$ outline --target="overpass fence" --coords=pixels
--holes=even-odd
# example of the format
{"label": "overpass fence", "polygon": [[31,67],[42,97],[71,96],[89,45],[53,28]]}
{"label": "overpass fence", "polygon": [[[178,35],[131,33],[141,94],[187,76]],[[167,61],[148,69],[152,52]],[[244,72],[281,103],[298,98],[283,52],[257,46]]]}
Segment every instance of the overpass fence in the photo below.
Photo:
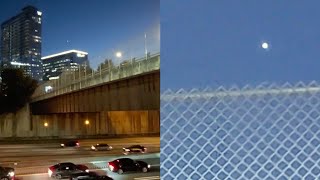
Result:
{"label": "overpass fence", "polygon": [[161,178],[166,179],[266,179],[318,179],[320,172],[320,84],[314,81],[309,83],[300,82],[295,84],[286,83],[280,84],[264,83],[253,87],[247,86],[242,88],[235,86],[229,88],[223,87],[185,90],[181,89],[177,91],[167,90],[161,94]]}
{"label": "overpass fence", "polygon": [[[75,72],[62,74],[59,79],[51,80],[45,83],[40,85],[36,90],[32,97],[32,102],[41,100],[78,90],[108,82],[144,73],[149,72],[160,69],[160,53],[156,53],[145,57],[128,61],[125,63],[118,66],[109,66],[106,68],[95,71],[89,71],[85,70],[81,72],[81,69]],[[46,90],[49,86],[51,90]]]}

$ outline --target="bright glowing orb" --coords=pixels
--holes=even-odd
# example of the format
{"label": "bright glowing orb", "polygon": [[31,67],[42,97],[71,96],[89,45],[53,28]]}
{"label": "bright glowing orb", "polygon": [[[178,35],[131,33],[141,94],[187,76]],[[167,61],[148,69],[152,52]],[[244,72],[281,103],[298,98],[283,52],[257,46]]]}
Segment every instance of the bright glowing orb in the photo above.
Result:
{"label": "bright glowing orb", "polygon": [[121,56],[122,58],[122,53],[121,52],[117,52],[116,55],[116,57],[120,58]]}
{"label": "bright glowing orb", "polygon": [[263,49],[268,49],[269,48],[269,44],[265,42],[263,43],[261,44],[263,45],[261,45]]}

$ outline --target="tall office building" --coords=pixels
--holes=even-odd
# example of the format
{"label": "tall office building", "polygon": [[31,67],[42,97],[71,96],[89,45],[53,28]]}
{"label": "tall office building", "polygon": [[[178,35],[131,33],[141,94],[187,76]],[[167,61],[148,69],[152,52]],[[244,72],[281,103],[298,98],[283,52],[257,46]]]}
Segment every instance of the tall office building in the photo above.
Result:
{"label": "tall office building", "polygon": [[85,68],[89,68],[88,53],[86,52],[75,50],[68,50],[70,51],[59,52],[61,53],[54,54],[47,56],[41,58],[43,62],[44,75],[43,80],[46,81],[51,79],[55,79],[59,77],[63,71],[65,72],[69,72],[71,73],[78,70],[80,68],[78,67]]}
{"label": "tall office building", "polygon": [[41,81],[43,76],[42,64],[41,57],[41,17],[42,13],[36,8],[32,6],[28,6],[24,8],[23,7],[22,12],[6,21],[1,24],[1,63],[2,67],[8,67],[21,68],[24,70],[25,74],[29,75],[34,79]]}

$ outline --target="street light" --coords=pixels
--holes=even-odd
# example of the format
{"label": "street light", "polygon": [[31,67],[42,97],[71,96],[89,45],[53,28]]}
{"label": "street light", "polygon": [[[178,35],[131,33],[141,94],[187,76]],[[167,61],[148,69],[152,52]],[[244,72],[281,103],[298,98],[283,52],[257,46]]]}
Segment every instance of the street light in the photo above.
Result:
{"label": "street light", "polygon": [[116,55],[117,58],[121,58],[122,57],[122,53],[121,52],[117,52]]}
{"label": "street light", "polygon": [[85,125],[89,125],[90,124],[89,120],[86,120],[85,123]]}
{"label": "street light", "polygon": [[44,124],[45,127],[48,127],[48,123],[46,121]]}

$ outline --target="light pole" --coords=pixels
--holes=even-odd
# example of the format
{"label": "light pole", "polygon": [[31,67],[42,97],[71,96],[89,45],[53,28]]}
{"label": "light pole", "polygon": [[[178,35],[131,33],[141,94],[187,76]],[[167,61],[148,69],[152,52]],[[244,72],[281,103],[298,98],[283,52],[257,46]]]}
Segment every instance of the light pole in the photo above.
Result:
{"label": "light pole", "polygon": [[147,54],[147,34],[145,32],[145,53],[146,61],[148,59]]}
{"label": "light pole", "polygon": [[122,52],[118,51],[116,54],[116,56],[119,60],[119,67],[118,74],[118,78],[120,78],[121,62]]}
{"label": "light pole", "polygon": [[79,63],[79,89],[81,89],[81,65]]}

